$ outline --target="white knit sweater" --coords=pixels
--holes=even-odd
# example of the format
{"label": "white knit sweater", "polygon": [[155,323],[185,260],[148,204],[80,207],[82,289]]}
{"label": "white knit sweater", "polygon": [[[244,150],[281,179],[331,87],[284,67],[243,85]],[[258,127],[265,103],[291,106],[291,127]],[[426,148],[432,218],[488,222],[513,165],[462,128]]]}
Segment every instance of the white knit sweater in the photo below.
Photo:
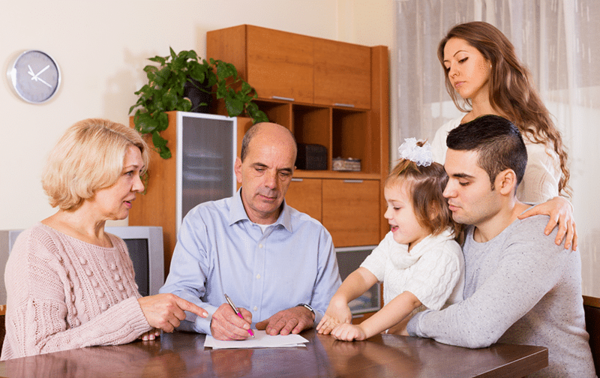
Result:
{"label": "white knit sweater", "polygon": [[464,284],[464,260],[460,246],[454,239],[451,232],[447,230],[436,236],[429,235],[412,248],[409,253],[407,245],[397,243],[393,238],[393,233],[389,232],[385,237],[361,265],[375,275],[379,281],[384,283],[384,303],[387,304],[404,291],[408,291],[415,295],[425,307],[438,310],[443,308],[445,304],[449,305],[462,300],[462,291]]}
{"label": "white knit sweater", "polygon": [[97,345],[116,345],[130,342],[151,329],[137,300],[140,296],[134,278],[134,269],[124,241],[113,235],[109,235],[114,248],[105,248],[93,245],[61,233],[45,225],[39,223],[32,228],[23,232],[18,238],[8,260],[5,275],[7,294],[6,336],[2,350],[1,360]]}

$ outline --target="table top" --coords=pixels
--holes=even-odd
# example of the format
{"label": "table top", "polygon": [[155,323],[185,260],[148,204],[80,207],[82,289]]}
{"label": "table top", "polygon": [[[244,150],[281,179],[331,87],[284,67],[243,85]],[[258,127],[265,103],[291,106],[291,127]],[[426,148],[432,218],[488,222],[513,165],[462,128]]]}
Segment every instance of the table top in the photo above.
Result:
{"label": "table top", "polygon": [[226,349],[214,350],[204,347],[205,335],[185,332],[166,334],[154,341],[137,341],[126,345],[84,348],[10,360],[0,363],[0,376],[9,377],[178,377],[271,377],[276,376],[299,377],[421,377],[511,377],[524,376],[546,367],[548,363],[548,351],[545,347],[499,344],[483,349],[469,349],[441,344],[432,340],[392,335],[378,335],[362,342],[341,342],[330,336],[319,335],[312,329],[301,334],[310,341],[306,347],[263,349]]}

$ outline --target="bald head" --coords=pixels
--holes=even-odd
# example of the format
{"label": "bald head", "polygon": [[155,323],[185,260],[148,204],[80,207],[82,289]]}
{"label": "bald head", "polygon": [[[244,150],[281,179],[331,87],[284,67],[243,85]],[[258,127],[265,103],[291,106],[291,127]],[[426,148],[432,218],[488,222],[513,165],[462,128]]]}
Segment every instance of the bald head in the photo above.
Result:
{"label": "bald head", "polygon": [[236,178],[242,185],[241,194],[242,202],[250,220],[255,223],[262,224],[271,224],[276,221],[281,211],[283,201],[293,175],[296,156],[296,144],[293,136],[289,130],[277,124],[271,123],[261,123],[252,127],[246,134],[243,141],[241,157],[236,159],[235,168]]}
{"label": "bald head", "polygon": [[294,162],[297,152],[297,148],[295,138],[290,130],[276,123],[264,122],[253,125],[248,131],[247,131],[243,138],[240,158],[242,162],[244,161],[249,152],[250,144],[253,139],[260,134],[259,143],[270,142],[281,143],[293,150]]}

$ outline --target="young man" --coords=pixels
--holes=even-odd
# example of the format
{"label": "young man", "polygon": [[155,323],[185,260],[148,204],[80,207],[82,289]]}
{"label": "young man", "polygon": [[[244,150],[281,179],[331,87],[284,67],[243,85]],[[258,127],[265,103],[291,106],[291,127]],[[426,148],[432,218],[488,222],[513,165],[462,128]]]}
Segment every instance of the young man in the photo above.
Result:
{"label": "young man", "polygon": [[568,251],[554,242],[556,230],[548,237],[543,232],[548,216],[536,216],[520,220],[516,217],[531,206],[516,200],[516,189],[524,174],[527,161],[526,149],[518,129],[505,118],[487,115],[462,125],[450,132],[447,139],[448,150],[444,165],[450,180],[444,192],[455,221],[468,225],[463,248],[466,272],[464,294],[464,301],[440,311],[428,311],[418,314],[409,322],[407,330],[410,335],[431,338],[443,343],[473,348],[486,347],[497,342],[546,346],[549,350],[549,366],[535,375],[547,377],[594,377],[595,373],[585,325],[581,288],[581,265],[579,252]]}
{"label": "young man", "polygon": [[[160,293],[174,293],[207,310],[210,316],[205,319],[189,313],[179,328],[209,334],[218,339],[246,339],[252,322],[257,322],[256,329],[265,329],[270,335],[296,333],[314,326],[323,315],[331,298],[341,283],[335,254],[330,234],[319,222],[285,204],[284,198],[292,178],[296,156],[296,143],[290,131],[282,126],[270,122],[254,125],[244,136],[241,153],[235,164],[236,179],[243,185],[233,197],[199,204],[185,216],[178,237],[168,277]],[[226,293],[238,307],[244,319],[237,316],[225,299]]]}

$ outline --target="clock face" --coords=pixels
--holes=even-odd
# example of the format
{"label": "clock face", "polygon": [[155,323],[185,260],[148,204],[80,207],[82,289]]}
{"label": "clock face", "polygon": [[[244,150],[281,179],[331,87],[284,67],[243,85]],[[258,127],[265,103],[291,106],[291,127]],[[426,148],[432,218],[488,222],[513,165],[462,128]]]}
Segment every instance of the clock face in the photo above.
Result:
{"label": "clock face", "polygon": [[51,99],[56,93],[60,84],[60,71],[58,66],[54,59],[44,52],[36,50],[29,50],[21,54],[10,68],[8,74],[12,87],[19,96],[24,100],[31,103],[42,103]]}

